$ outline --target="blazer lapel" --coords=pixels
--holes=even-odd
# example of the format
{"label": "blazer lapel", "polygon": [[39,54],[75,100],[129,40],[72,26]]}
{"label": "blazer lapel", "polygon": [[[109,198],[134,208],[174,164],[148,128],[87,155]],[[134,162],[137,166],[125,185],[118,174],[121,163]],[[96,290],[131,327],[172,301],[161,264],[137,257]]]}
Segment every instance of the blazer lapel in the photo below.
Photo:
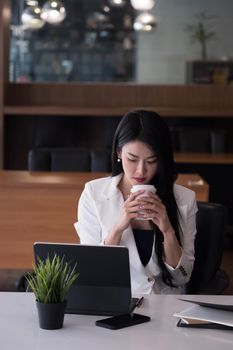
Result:
{"label": "blazer lapel", "polygon": [[120,212],[124,202],[122,194],[118,188],[118,184],[122,176],[121,173],[120,175],[112,177],[109,180],[105,185],[105,186],[99,189],[98,196],[95,200],[97,211],[101,225],[103,229],[103,236],[106,236],[110,232],[112,228],[119,218]]}

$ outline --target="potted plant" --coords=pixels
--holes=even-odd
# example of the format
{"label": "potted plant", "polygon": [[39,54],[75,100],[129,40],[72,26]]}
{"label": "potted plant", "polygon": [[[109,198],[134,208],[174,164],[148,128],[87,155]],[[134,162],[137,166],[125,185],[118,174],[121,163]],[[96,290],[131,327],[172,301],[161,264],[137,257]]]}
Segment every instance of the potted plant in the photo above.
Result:
{"label": "potted plant", "polygon": [[190,33],[192,42],[197,42],[200,44],[201,48],[201,57],[204,61],[207,57],[207,43],[211,40],[216,39],[216,34],[212,27],[213,20],[217,17],[210,15],[209,15],[205,12],[201,12],[196,15],[196,23],[194,24],[189,24],[186,26],[186,30]]}
{"label": "potted plant", "polygon": [[38,262],[33,271],[25,276],[29,287],[35,295],[40,328],[47,329],[55,329],[62,328],[63,324],[66,304],[65,296],[73,283],[77,279],[78,275],[76,271],[76,265],[72,268],[69,263],[65,262],[63,258],[58,257],[55,253],[52,259],[48,256],[44,261],[38,258]]}

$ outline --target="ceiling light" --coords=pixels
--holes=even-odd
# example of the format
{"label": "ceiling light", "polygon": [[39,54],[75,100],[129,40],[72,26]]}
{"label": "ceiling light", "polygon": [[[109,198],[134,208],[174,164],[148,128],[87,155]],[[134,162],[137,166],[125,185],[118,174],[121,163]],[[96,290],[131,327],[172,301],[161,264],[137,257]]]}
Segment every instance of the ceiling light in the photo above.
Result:
{"label": "ceiling light", "polygon": [[109,13],[110,11],[110,7],[106,5],[103,6],[103,10],[105,13]]}
{"label": "ceiling light", "polygon": [[29,6],[38,6],[38,1],[34,0],[26,0],[26,5]]}
{"label": "ceiling light", "polygon": [[131,4],[133,7],[135,9],[139,11],[146,11],[150,10],[154,7],[155,3],[155,0],[131,0]]}
{"label": "ceiling light", "polygon": [[156,18],[152,14],[145,12],[136,17],[135,21],[134,22],[134,29],[138,31],[143,31],[147,32],[153,30],[156,25]]}
{"label": "ceiling light", "polygon": [[124,0],[109,0],[109,3],[111,6],[120,7],[124,6],[126,3],[126,1]]}
{"label": "ceiling light", "polygon": [[57,0],[56,1],[52,0],[46,2],[42,8],[41,17],[43,20],[51,24],[54,24],[62,22],[65,19],[66,15],[66,11],[64,6],[62,2]]}
{"label": "ceiling light", "polygon": [[43,27],[45,23],[41,17],[41,9],[37,6],[29,6],[23,11],[21,17],[22,22],[26,27],[24,28],[31,29],[39,29]]}

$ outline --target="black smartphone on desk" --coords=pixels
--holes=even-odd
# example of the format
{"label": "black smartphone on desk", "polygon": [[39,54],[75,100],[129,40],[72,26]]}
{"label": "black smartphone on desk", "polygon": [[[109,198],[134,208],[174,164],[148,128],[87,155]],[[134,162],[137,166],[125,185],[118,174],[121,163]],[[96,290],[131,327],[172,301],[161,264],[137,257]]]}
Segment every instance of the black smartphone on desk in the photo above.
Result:
{"label": "black smartphone on desk", "polygon": [[95,323],[97,327],[98,326],[114,330],[123,328],[143,323],[150,321],[150,317],[148,316],[143,315],[135,313],[131,314],[125,314],[111,317],[96,321]]}

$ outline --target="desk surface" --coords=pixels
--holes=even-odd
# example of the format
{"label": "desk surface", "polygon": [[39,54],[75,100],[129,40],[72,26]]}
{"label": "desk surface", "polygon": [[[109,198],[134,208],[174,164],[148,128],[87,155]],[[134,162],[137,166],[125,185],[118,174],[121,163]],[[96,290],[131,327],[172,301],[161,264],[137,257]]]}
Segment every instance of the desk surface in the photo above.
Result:
{"label": "desk surface", "polygon": [[[21,188],[48,189],[62,189],[83,190],[85,183],[94,179],[110,175],[108,173],[98,172],[40,172],[18,171],[0,171],[0,190],[10,188]],[[197,174],[178,174],[178,177],[176,181],[179,184],[189,188],[196,192],[197,200],[204,201],[208,201],[209,191],[209,185]]]}
{"label": "desk surface", "polygon": [[174,158],[177,163],[187,163],[208,164],[217,164],[228,165],[233,164],[233,153],[214,153],[194,152],[190,152],[184,153],[186,152],[179,152],[181,153],[176,153],[174,154]]}
{"label": "desk surface", "polygon": [[[169,295],[152,295],[145,299],[142,307],[136,311],[151,317],[151,322],[119,330],[109,330],[95,326],[95,321],[105,317],[95,316],[73,315],[65,315],[64,324],[63,329],[50,331],[39,329],[37,313],[33,294],[29,293],[0,293],[0,308],[1,312],[0,321],[0,328],[1,348],[5,350],[23,349],[28,350],[40,349],[59,350],[70,349],[68,350],[86,349],[117,350],[121,349],[134,350],[153,350],[157,349],[164,350],[179,350],[184,349],[195,350],[199,349],[212,350],[232,350],[233,346],[233,331],[221,330],[188,329],[176,327],[176,318],[172,316],[175,312],[182,310],[191,304],[176,299],[181,296]],[[202,296],[208,300],[221,302],[223,300],[229,304],[233,304],[233,296]],[[192,300],[201,296],[192,296]],[[191,296],[183,296],[187,298]]]}
{"label": "desk surface", "polygon": [[[18,171],[2,170],[4,171],[0,171],[0,189],[2,186],[7,187],[22,187],[26,186],[28,187],[32,186],[36,188],[40,187],[47,188],[45,187],[73,188],[82,186],[82,189],[86,182],[91,180],[109,175],[108,173],[98,172],[40,172]],[[207,183],[197,174],[179,174],[178,177],[177,182],[182,185],[187,187],[192,188],[192,184],[200,187]]]}
{"label": "desk surface", "polygon": [[0,172],[0,187],[23,187],[27,186],[27,188],[33,187],[35,188],[73,188],[73,189],[81,187],[83,189],[86,182],[98,178],[103,177],[108,175],[107,173],[83,172],[42,172],[18,171],[4,170]]}

